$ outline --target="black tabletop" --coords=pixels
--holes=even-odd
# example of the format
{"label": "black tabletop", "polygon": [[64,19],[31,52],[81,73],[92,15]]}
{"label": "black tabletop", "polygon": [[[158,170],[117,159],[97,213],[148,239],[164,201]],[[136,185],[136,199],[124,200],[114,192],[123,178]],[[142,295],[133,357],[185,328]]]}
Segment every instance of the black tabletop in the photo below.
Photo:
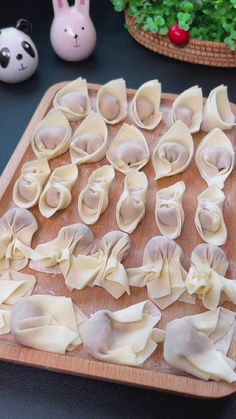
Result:
{"label": "black tabletop", "polygon": [[[50,45],[49,36],[50,23],[52,19],[52,8],[50,0],[33,1],[29,0],[9,0],[1,2],[0,19],[0,27],[14,25],[17,19],[23,17],[28,18],[33,24],[32,38],[37,46],[39,54],[39,67],[37,73],[28,81],[15,85],[0,84],[0,124],[1,130],[0,153],[0,172],[4,168],[45,91],[56,82],[75,79],[79,76],[85,77],[90,82],[102,83],[120,77],[126,78],[127,86],[136,88],[145,81],[156,78],[161,82],[163,92],[178,93],[189,87],[197,84],[203,88],[205,97],[213,87],[223,83],[228,85],[230,100],[236,102],[236,69],[218,69],[179,62],[148,51],[133,40],[125,29],[123,15],[114,12],[109,0],[91,0],[91,14],[97,30],[98,39],[95,53],[84,62],[71,63],[65,62],[56,57]],[[96,381],[0,362],[0,418],[54,418],[58,417],[69,418],[73,417],[94,418],[118,417],[131,418],[197,418],[202,417],[232,419],[236,416],[236,406],[235,397],[212,401],[197,400],[145,390]]]}

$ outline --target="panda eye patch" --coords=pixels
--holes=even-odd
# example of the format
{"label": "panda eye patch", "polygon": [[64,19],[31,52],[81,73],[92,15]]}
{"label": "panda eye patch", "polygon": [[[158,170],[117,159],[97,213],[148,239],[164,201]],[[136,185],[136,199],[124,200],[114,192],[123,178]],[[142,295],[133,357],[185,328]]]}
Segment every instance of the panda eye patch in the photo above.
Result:
{"label": "panda eye patch", "polygon": [[28,42],[24,41],[21,44],[24,50],[33,58],[35,58],[35,53],[32,47]]}
{"label": "panda eye patch", "polygon": [[5,47],[0,50],[0,65],[2,68],[6,68],[8,66],[10,59],[10,52],[8,48],[6,47]]}

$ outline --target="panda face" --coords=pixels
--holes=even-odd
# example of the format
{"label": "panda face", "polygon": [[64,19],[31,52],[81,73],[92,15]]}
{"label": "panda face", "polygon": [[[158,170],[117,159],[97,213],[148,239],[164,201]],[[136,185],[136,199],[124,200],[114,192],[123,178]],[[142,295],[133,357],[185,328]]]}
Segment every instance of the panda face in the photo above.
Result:
{"label": "panda face", "polygon": [[38,63],[38,56],[36,48],[31,39],[28,35],[21,31],[17,29],[12,27],[13,28],[7,28],[0,30],[0,80],[5,82],[14,83],[19,82],[25,80],[31,76],[35,71],[37,67]]}

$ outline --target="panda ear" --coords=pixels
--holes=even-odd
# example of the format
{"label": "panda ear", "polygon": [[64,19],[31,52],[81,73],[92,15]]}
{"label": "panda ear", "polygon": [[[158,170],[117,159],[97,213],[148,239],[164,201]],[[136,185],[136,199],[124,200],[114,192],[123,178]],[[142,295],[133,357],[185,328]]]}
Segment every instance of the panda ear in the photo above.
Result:
{"label": "panda ear", "polygon": [[19,19],[16,24],[16,29],[17,29],[23,32],[28,35],[30,35],[32,31],[32,25],[28,20],[24,19]]}

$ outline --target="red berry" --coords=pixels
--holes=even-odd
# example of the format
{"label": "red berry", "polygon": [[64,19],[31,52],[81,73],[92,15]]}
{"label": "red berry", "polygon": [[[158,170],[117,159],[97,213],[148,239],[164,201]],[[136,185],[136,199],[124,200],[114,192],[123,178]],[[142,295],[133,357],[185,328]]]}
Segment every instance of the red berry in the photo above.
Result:
{"label": "red berry", "polygon": [[171,42],[175,44],[175,45],[182,46],[186,45],[189,41],[190,35],[189,37],[189,32],[184,30],[180,28],[178,24],[176,24],[171,27],[170,28],[168,32],[168,36]]}

